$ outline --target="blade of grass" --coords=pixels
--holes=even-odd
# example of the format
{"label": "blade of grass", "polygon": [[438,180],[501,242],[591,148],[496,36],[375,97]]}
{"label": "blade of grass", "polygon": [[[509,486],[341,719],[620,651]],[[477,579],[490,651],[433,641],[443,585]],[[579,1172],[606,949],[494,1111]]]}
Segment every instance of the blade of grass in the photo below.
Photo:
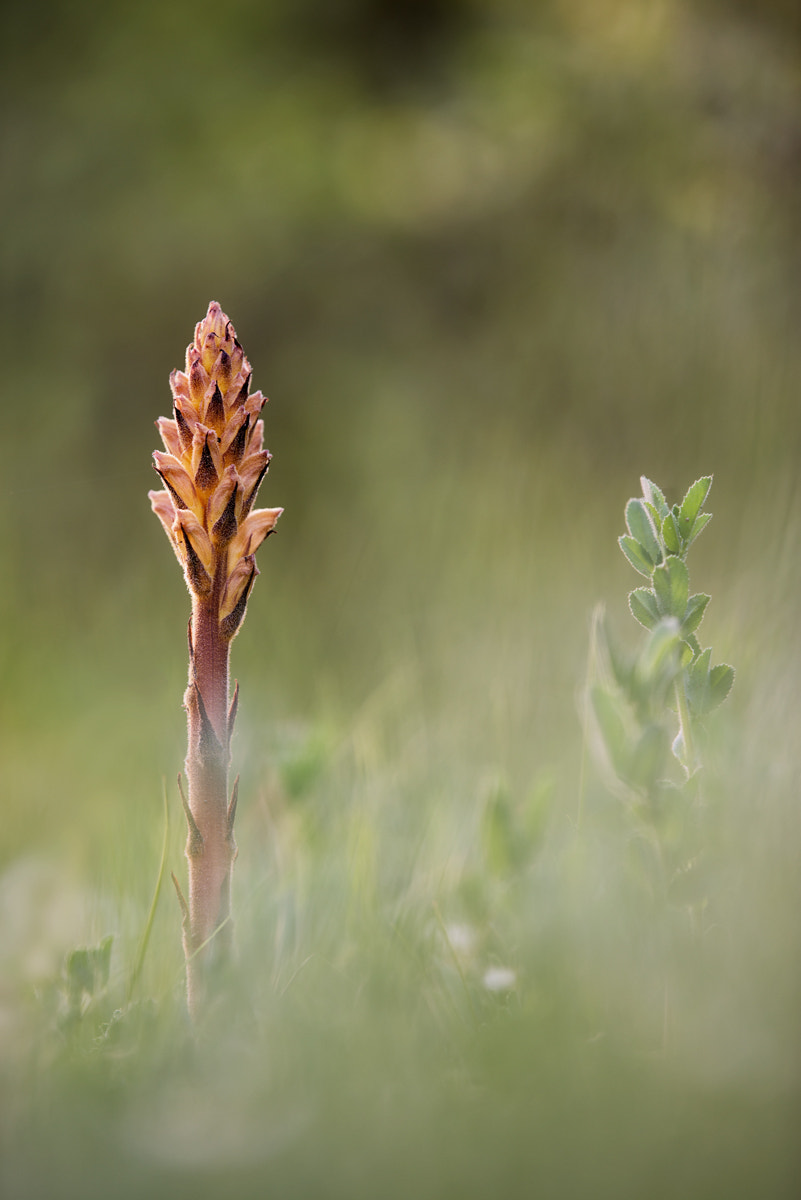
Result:
{"label": "blade of grass", "polygon": [[151,934],[156,910],[162,887],[166,868],[169,840],[169,809],[166,786],[166,780],[163,781],[164,829],[161,856],[158,874],[150,907],[144,929],[141,936],[133,969],[130,978],[127,991],[127,1003],[130,1004],[133,994],[141,973]]}

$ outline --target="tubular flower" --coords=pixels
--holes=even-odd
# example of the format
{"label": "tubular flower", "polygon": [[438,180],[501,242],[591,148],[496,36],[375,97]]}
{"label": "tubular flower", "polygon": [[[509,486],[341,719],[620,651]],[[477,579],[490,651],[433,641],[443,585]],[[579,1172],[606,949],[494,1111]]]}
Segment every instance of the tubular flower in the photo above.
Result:
{"label": "tubular flower", "polygon": [[211,302],[204,320],[197,324],[193,343],[187,347],[185,370],[174,370],[170,377],[173,400],[173,418],[159,417],[157,424],[165,451],[154,451],[154,465],[165,489],[148,493],[154,511],[161,522],[181,566],[192,597],[213,602],[218,611],[220,633],[228,640],[235,635],[244,617],[247,601],[256,574],[255,551],[274,529],[283,509],[253,509],[257,493],[272,457],[263,447],[264,424],[259,415],[267,399],[258,391],[250,393],[251,368],[230,321],[217,302]]}

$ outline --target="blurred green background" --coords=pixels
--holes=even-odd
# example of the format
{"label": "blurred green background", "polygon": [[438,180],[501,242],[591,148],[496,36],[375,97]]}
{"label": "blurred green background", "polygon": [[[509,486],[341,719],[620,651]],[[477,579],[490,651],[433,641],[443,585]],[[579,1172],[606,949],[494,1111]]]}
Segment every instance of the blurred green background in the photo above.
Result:
{"label": "blurred green background", "polygon": [[[640,1195],[792,1194],[798,1086],[798,786],[801,368],[801,16],[789,0],[278,0],[69,2],[6,6],[2,18],[2,324],[5,340],[0,733],[2,974],[0,1012],[10,1147],[4,1194],[100,1195],[122,1161],[132,1190],[214,1188],[229,1170],[241,1195],[499,1194]],[[217,1037],[218,1061],[180,1058],[180,930],[172,897],[162,896],[142,986],[157,1012],[126,1035],[116,1075],[88,1033],[79,1055],[46,1004],[67,950],[114,932],[113,981],[128,973],[159,867],[163,788],[183,763],[186,591],[148,500],[156,417],[169,411],[168,377],[212,298],[229,314],[267,396],[267,443],[274,456],[261,503],[286,507],[232,654],[243,695],[233,764],[243,775],[237,908],[254,1033]],[[640,950],[651,942],[646,918],[619,879],[616,836],[603,824],[579,846],[571,841],[582,786],[590,809],[614,810],[599,781],[585,786],[580,707],[592,606],[603,599],[622,641],[638,639],[625,600],[634,578],[614,542],[643,472],[677,499],[697,475],[714,472],[713,523],[697,550],[693,586],[713,593],[704,640],[739,669],[734,696],[718,716],[708,887],[721,904],[717,948],[686,964],[685,1058],[700,1074],[653,1067],[647,1053],[653,999]],[[499,864],[481,841],[486,814],[498,797],[536,830]],[[472,980],[456,977],[440,925],[492,949]],[[519,988],[489,1012],[480,973],[490,965],[516,970]],[[171,782],[170,867],[181,873],[182,836]],[[294,999],[288,984],[308,961],[332,963]],[[209,1096],[239,1114],[215,1154],[218,1111]],[[617,1048],[588,1067],[584,1050],[597,1035]],[[31,1148],[52,1141],[52,1175]],[[423,1165],[405,1183],[408,1146]]]}

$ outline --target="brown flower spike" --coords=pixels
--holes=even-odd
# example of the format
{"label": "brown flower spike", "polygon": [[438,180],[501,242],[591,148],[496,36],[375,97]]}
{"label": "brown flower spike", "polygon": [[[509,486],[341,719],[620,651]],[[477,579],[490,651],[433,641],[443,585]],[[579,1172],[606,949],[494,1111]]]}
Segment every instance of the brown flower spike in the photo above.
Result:
{"label": "brown flower spike", "polygon": [[173,395],[173,419],[161,417],[156,421],[166,451],[154,451],[154,465],[166,488],[148,494],[181,566],[193,601],[189,630],[189,682],[184,701],[188,716],[187,797],[181,792],[188,824],[189,903],[182,901],[190,1010],[197,1011],[206,960],[219,950],[223,957],[230,943],[230,882],[236,848],[233,833],[237,789],[228,800],[228,762],[238,691],[229,703],[229,645],[242,623],[257,570],[254,552],[273,529],[283,509],[254,509],[255,498],[271,459],[263,445],[264,423],[258,416],[266,401],[260,391],[250,393],[251,368],[231,324],[218,303],[212,301],[187,350],[185,371],[174,370],[169,378]]}

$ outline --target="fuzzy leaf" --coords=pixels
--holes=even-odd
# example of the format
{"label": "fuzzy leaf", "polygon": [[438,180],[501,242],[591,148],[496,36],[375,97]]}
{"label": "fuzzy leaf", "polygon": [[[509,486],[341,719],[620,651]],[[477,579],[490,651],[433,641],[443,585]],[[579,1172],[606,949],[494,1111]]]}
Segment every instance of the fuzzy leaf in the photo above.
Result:
{"label": "fuzzy leaf", "polygon": [[712,518],[713,513],[702,513],[697,518],[688,536],[688,545],[696,539]]}
{"label": "fuzzy leaf", "polygon": [[646,477],[642,476],[640,481],[641,483],[643,498],[655,508],[661,520],[663,520],[669,510],[664,494],[658,486]]}
{"label": "fuzzy leaf", "polygon": [[682,502],[680,512],[680,518],[683,528],[686,524],[687,529],[691,530],[697,518],[706,499],[712,484],[712,476],[700,478],[691,485]]}
{"label": "fuzzy leaf", "polygon": [[687,568],[684,562],[676,556],[672,555],[666,559],[664,565],[657,567],[653,573],[652,581],[661,612],[665,615],[674,616],[679,620],[683,619],[688,605],[689,587],[689,580]]}
{"label": "fuzzy leaf", "polygon": [[662,522],[660,516],[655,506],[648,501],[642,501],[647,514],[649,516],[655,530],[659,532]]}
{"label": "fuzzy leaf", "polygon": [[660,619],[660,612],[655,593],[651,589],[639,588],[632,591],[628,598],[630,611],[637,621],[647,629],[651,630],[657,625]]}
{"label": "fuzzy leaf", "polygon": [[690,674],[691,679],[704,679],[708,676],[711,657],[711,648],[709,647],[701,652],[693,662]]}
{"label": "fuzzy leaf", "polygon": [[726,699],[733,685],[735,674],[734,669],[727,664],[719,664],[709,672],[709,702],[708,711],[714,709]]}
{"label": "fuzzy leaf", "polygon": [[668,512],[662,521],[661,528],[662,537],[666,548],[670,554],[678,555],[681,553],[682,541],[678,528],[676,520],[672,512]]}
{"label": "fuzzy leaf", "polygon": [[706,648],[695,658],[687,671],[686,680],[687,699],[692,713],[697,716],[703,715],[708,709],[711,648]]}
{"label": "fuzzy leaf", "polygon": [[702,621],[710,596],[702,593],[697,593],[690,597],[684,617],[681,624],[682,635],[686,636],[695,632]]}
{"label": "fuzzy leaf", "polygon": [[662,557],[655,528],[652,520],[643,501],[636,499],[630,499],[627,505],[625,514],[627,527],[631,535],[638,543],[655,565],[660,562]]}
{"label": "fuzzy leaf", "polygon": [[627,535],[622,535],[618,540],[622,551],[635,570],[639,573],[650,579],[655,564],[648,556],[640,544],[634,537]]}

